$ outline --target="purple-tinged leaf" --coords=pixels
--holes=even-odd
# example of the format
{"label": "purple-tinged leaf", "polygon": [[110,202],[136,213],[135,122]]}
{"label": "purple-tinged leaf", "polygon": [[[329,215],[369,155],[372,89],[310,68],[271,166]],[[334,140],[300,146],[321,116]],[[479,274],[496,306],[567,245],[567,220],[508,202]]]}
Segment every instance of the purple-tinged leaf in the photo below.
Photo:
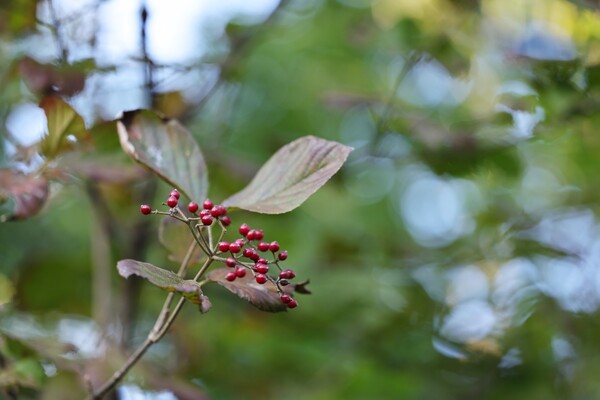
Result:
{"label": "purple-tinged leaf", "polygon": [[50,64],[41,64],[29,57],[26,57],[19,61],[18,70],[23,79],[29,88],[35,93],[45,95],[52,93],[58,95],[72,96],[84,89],[86,76],[82,70],[81,66],[58,66]]}
{"label": "purple-tinged leaf", "polygon": [[42,177],[27,175],[8,169],[0,169],[0,222],[16,219],[25,219],[37,213],[46,202],[48,195],[48,183],[46,179]]}
{"label": "purple-tinged leaf", "polygon": [[197,201],[203,201],[206,197],[208,186],[207,170],[204,158],[198,144],[188,130],[175,120],[164,120],[151,111],[143,110],[125,112],[123,116],[117,123],[118,134],[123,150],[135,160],[155,173],[165,181],[178,189],[190,199]]}
{"label": "purple-tinged leaf", "polygon": [[198,283],[192,280],[185,280],[173,272],[150,264],[130,259],[124,259],[117,262],[117,268],[120,275],[126,278],[132,275],[137,275],[147,280],[154,285],[169,292],[177,292],[193,303],[199,305],[202,312],[207,312],[210,307],[210,302],[206,303],[208,299],[202,292],[201,287]]}
{"label": "purple-tinged leaf", "polygon": [[86,133],[85,125],[83,120],[74,109],[60,98],[56,96],[44,97],[39,106],[44,110],[47,118],[48,130],[47,134],[40,143],[40,150],[41,154],[49,158],[54,158],[60,153],[71,149],[73,141],[69,139],[83,137]]}
{"label": "purple-tinged leaf", "polygon": [[326,140],[312,136],[306,136],[292,142],[278,150],[261,168],[247,187],[225,200],[223,204],[229,207],[235,207],[250,211],[267,214],[278,214],[291,211],[300,205],[328,181],[341,167],[347,158],[352,148],[333,141]]}
{"label": "purple-tinged leaf", "polygon": [[[247,274],[242,278],[237,278],[231,282],[225,279],[226,274],[232,270],[229,268],[221,268],[211,271],[207,276],[208,280],[216,282],[241,298],[245,300],[262,311],[273,312],[287,311],[287,306],[281,301],[280,296],[277,292],[274,285],[270,282],[261,285],[256,282],[251,274]],[[301,290],[295,290],[297,285],[292,283],[283,288],[284,293],[291,295],[295,292],[309,294],[310,292],[304,286],[309,282],[303,282]]]}

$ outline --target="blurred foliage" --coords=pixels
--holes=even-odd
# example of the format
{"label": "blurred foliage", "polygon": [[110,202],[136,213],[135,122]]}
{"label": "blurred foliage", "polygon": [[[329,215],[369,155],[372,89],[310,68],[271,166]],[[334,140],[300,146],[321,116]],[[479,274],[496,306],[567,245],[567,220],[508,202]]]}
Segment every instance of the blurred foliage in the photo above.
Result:
{"label": "blurred foliage", "polygon": [[[138,50],[126,57],[107,57],[101,50],[100,29],[119,22],[95,20],[110,7],[125,11],[126,3],[91,1],[75,8],[69,1],[11,1],[0,4],[0,167],[35,177],[42,167],[50,184],[48,201],[40,212],[23,221],[0,223],[0,398],[70,398],[120,366],[124,354],[113,346],[130,323],[129,344],[142,342],[165,298],[160,291],[142,285],[137,303],[124,293],[137,293],[118,278],[115,261],[129,256],[177,269],[158,240],[159,218],[141,219],[139,203],[161,204],[170,188],[156,183],[123,157],[112,121],[115,112],[151,106],[179,120],[194,134],[207,160],[211,197],[218,202],[243,188],[263,162],[282,145],[307,134],[338,141],[355,148],[342,172],[304,205],[290,214],[271,216],[237,212],[233,222],[260,226],[287,250],[301,281],[310,277],[312,296],[302,296],[299,308],[290,313],[264,314],[216,285],[205,287],[214,308],[204,316],[187,306],[169,334],[132,371],[120,393],[135,384],[148,393],[168,391],[181,398],[256,399],[362,399],[366,398],[547,399],[598,398],[598,309],[600,305],[600,231],[598,221],[600,152],[600,11],[594,2],[557,0],[480,1],[338,0],[285,1],[270,18],[245,19],[242,11],[228,15],[227,26],[203,25],[210,47],[187,63],[156,61],[137,35]],[[45,116],[37,105],[51,92],[83,116],[88,131],[76,159],[53,148],[54,160],[35,153]],[[97,292],[94,264],[109,265],[109,292]],[[107,321],[95,312],[98,301],[108,301],[111,312]],[[118,318],[126,304],[139,304],[131,320]],[[53,352],[44,352],[35,343],[42,338],[53,341]],[[137,27],[139,16],[134,12],[130,23]],[[56,145],[73,143],[66,135]],[[1,205],[14,211],[14,202]]]}

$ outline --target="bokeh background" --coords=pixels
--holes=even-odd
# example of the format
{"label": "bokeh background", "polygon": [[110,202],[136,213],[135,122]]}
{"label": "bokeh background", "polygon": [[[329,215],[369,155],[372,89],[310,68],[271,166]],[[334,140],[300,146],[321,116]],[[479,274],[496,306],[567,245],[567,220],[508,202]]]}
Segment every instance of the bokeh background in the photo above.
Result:
{"label": "bokeh background", "polygon": [[[301,279],[310,279],[312,295],[299,298],[300,308],[288,313],[266,314],[218,287],[206,288],[214,307],[206,316],[187,306],[169,334],[147,354],[112,396],[121,399],[480,399],[600,399],[600,226],[598,222],[600,152],[600,7],[594,1],[538,0],[377,0],[202,1],[180,0],[5,0],[0,7],[0,165],[30,174],[46,164],[34,146],[46,132],[45,114],[37,105],[49,93],[61,96],[83,116],[88,127],[100,126],[114,137],[113,119],[122,111],[149,107],[180,120],[194,134],[208,160],[211,198],[218,201],[242,188],[266,159],[281,146],[308,133],[347,144],[355,149],[338,175],[296,211],[280,216],[233,213],[234,222],[260,226],[290,252],[289,262]],[[164,300],[164,293],[150,285],[126,282],[116,275],[115,261],[129,256],[176,270],[156,236],[160,218],[141,218],[139,203],[162,203],[170,188],[147,175],[104,180],[90,174],[53,180],[48,201],[35,217],[0,224],[0,391],[17,384],[20,398],[77,399],[85,395],[85,377],[106,376],[119,365],[130,347],[143,340]],[[134,165],[109,145],[103,166],[115,159]]]}

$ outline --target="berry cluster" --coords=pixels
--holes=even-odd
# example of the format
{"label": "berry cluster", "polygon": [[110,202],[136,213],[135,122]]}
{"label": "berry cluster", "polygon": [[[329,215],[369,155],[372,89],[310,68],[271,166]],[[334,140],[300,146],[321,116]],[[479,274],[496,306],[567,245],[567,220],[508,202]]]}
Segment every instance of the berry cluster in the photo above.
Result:
{"label": "berry cluster", "polygon": [[[202,207],[203,207],[199,214],[199,218],[204,226],[210,226],[215,219],[220,220],[223,226],[228,226],[232,223],[230,218],[227,214],[227,208],[221,205],[216,205],[210,200],[208,199],[203,202]],[[165,204],[174,210],[178,205],[180,194],[177,189],[173,189],[170,193],[168,198]],[[188,204],[188,211],[195,216],[199,209],[199,204],[193,201]],[[142,214],[147,215],[153,212],[151,208],[148,204],[143,204],[140,208]]]}
{"label": "berry cluster", "polygon": [[[252,229],[246,224],[242,224],[237,231],[243,236],[232,242],[223,241],[218,244],[218,248],[221,254],[229,253],[224,263],[233,270],[226,274],[226,280],[231,281],[246,276],[246,271],[250,271],[253,275],[255,281],[259,284],[264,284],[268,281],[275,285],[283,303],[287,304],[288,308],[294,308],[298,305],[297,301],[287,294],[283,293],[281,287],[289,285],[289,281],[295,277],[295,272],[290,269],[282,269],[279,263],[287,259],[288,255],[287,251],[280,251],[280,246],[277,241],[267,242],[263,240],[264,234],[263,229]],[[270,270],[270,266],[275,266],[280,273],[274,277],[268,274]],[[272,258],[269,260],[259,253],[270,252]]]}
{"label": "berry cluster", "polygon": [[[232,242],[220,241],[213,250],[207,251],[205,247],[199,242],[200,247],[211,257],[215,260],[224,262],[232,270],[226,274],[225,279],[232,282],[239,278],[245,277],[248,270],[253,276],[255,281],[261,285],[269,281],[274,285],[280,296],[281,301],[289,308],[295,308],[299,305],[296,300],[289,295],[283,292],[282,287],[289,285],[291,279],[295,278],[295,272],[291,269],[282,269],[279,263],[288,259],[288,251],[280,251],[280,244],[276,241],[268,242],[264,240],[264,233],[262,229],[252,229],[245,223],[239,227],[238,232],[242,237],[237,239]],[[189,224],[199,221],[205,229],[210,229],[214,221],[219,221],[224,233],[232,221],[228,215],[226,207],[219,205],[215,205],[209,198],[203,202],[201,211],[199,204],[193,201],[188,204],[188,211],[194,216],[190,217],[185,216],[178,207],[180,193],[173,188],[165,204],[170,208],[168,213],[153,210],[148,204],[141,205],[140,210],[142,214],[147,215],[151,213],[169,215]],[[275,266],[279,273],[275,277],[269,274],[270,267]],[[266,259],[259,253],[271,253],[271,260]],[[199,235],[202,236],[202,231],[198,229]]]}

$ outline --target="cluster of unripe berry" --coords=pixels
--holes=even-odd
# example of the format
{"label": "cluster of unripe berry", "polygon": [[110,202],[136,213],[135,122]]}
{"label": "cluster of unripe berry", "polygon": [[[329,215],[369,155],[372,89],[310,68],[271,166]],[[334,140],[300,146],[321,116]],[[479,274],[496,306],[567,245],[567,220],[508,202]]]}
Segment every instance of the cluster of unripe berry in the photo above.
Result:
{"label": "cluster of unripe berry", "polygon": [[[263,240],[264,234],[263,229],[252,229],[245,223],[239,227],[238,232],[243,236],[232,242],[220,241],[217,246],[218,251],[213,256],[226,254],[228,258],[215,258],[222,261],[233,270],[226,274],[225,279],[230,282],[246,276],[247,271],[253,274],[255,282],[262,285],[269,281],[275,286],[282,302],[286,304],[288,308],[294,308],[298,306],[297,301],[288,294],[283,292],[282,287],[289,285],[289,281],[295,277],[295,272],[290,269],[282,269],[279,263],[288,259],[288,251],[280,251],[280,244],[276,241],[268,242]],[[214,204],[211,200],[207,199],[202,204],[202,208],[198,214],[200,222],[207,227],[213,224],[213,220],[219,220],[224,230],[231,224],[231,220],[227,213],[226,207]],[[175,188],[170,194],[166,202],[172,213],[178,205],[180,194]],[[188,204],[188,211],[195,216],[200,208],[199,204],[193,201]],[[153,212],[149,205],[144,204],[139,208],[142,214],[147,215]],[[275,277],[268,274],[270,269],[269,264],[277,267],[279,274]],[[268,260],[258,253],[271,252],[272,259]],[[153,213],[166,214],[157,211]]]}

